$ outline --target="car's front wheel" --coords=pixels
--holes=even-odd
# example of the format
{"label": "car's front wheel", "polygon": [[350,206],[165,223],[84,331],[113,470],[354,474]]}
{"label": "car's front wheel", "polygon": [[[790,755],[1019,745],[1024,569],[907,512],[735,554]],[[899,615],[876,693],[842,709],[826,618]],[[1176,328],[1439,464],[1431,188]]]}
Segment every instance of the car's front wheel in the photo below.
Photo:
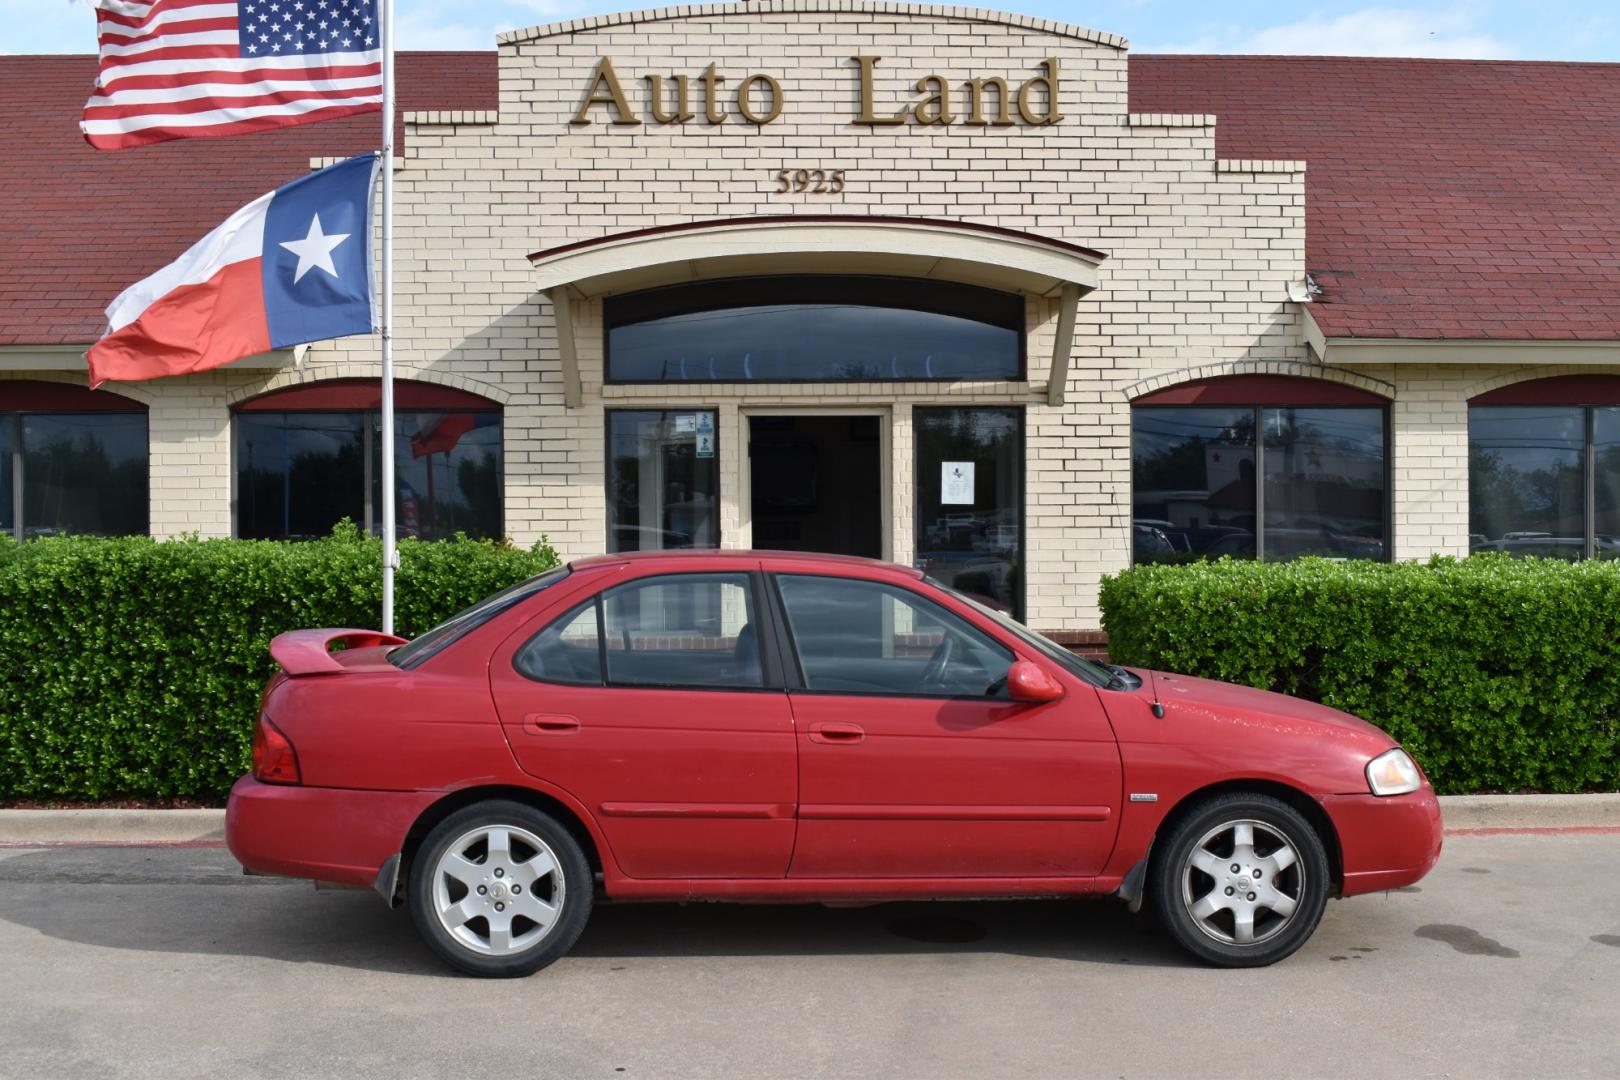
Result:
{"label": "car's front wheel", "polygon": [[592,903],[593,879],[584,853],[569,831],[549,815],[521,803],[499,800],[476,804],[452,814],[432,830],[418,850],[412,864],[407,898],[415,925],[432,951],[463,972],[489,977],[525,976],[555,961],[572,947],[587,921]]}
{"label": "car's front wheel", "polygon": [[1262,794],[1234,793],[1213,797],[1179,819],[1159,842],[1150,885],[1156,907],[1169,932],[1184,948],[1205,961],[1224,967],[1251,967],[1272,964],[1294,953],[1313,933],[1323,913],[1329,890],[1329,869],[1323,840],[1298,810],[1278,799]]}

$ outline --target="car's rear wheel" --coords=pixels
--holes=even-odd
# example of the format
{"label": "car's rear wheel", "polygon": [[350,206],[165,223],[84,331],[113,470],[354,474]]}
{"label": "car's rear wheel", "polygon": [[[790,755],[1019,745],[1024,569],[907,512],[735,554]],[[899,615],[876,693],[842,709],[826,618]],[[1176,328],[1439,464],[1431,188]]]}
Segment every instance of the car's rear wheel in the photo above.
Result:
{"label": "car's rear wheel", "polygon": [[1179,818],[1158,845],[1150,887],[1159,915],[1177,942],[1200,959],[1226,968],[1270,965],[1294,953],[1313,933],[1324,910],[1329,890],[1329,869],[1324,842],[1304,816],[1285,802],[1263,794],[1233,793],[1213,797]]}
{"label": "car's rear wheel", "polygon": [[571,833],[551,816],[521,803],[502,800],[475,804],[450,815],[430,832],[413,859],[408,894],[409,906],[418,931],[436,954],[464,972],[487,977],[523,977],[553,962],[572,948],[588,918],[592,902],[593,880],[586,857]]}

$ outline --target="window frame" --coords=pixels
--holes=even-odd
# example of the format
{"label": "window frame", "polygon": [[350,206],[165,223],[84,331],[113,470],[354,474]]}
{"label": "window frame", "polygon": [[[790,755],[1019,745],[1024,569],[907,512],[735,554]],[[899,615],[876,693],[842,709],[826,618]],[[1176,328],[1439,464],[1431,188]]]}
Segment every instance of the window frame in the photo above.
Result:
{"label": "window frame", "polygon": [[[982,286],[893,275],[813,274],[773,274],[723,278],[667,285],[606,297],[602,313],[603,385],[646,386],[849,385],[853,384],[918,382],[947,385],[958,382],[1023,382],[1028,380],[1028,307],[1021,294]],[[819,378],[662,380],[617,378],[613,373],[612,340],[614,329],[683,314],[700,314],[793,301],[770,295],[772,289],[802,287],[806,281],[831,286],[842,283],[857,293],[861,285],[884,288],[898,298],[930,292],[970,299],[975,292],[985,308],[994,300],[1017,312],[1006,323],[968,316],[957,316],[1014,332],[1016,339],[1016,368],[1011,375],[944,377],[931,378],[912,376],[845,379]],[[959,309],[942,301],[933,307],[904,303],[870,304],[866,306],[944,315],[954,314]],[[700,302],[683,305],[659,304],[683,291],[697,297],[730,296],[731,303],[711,305]],[[638,306],[652,311],[633,318]]]}
{"label": "window frame", "polygon": [[[528,681],[545,685],[576,687],[605,687],[605,634],[600,592],[572,605],[537,629],[527,637],[512,652],[510,664],[515,673]],[[544,678],[525,669],[519,661],[532,644],[555,628],[567,625],[582,614],[588,608],[593,612],[596,625],[598,678],[595,682],[557,678]]]}
{"label": "window frame", "polygon": [[804,674],[802,660],[780,588],[780,580],[784,577],[823,579],[864,585],[900,593],[918,602],[917,606],[937,611],[942,622],[951,619],[963,624],[976,636],[1007,656],[1008,668],[1020,659],[1017,651],[970,619],[917,590],[888,581],[817,572],[773,570],[766,572],[772,620],[776,628],[776,645],[780,651],[789,694],[812,694],[822,696],[906,700],[963,701],[1004,704],[1013,701],[1004,680],[997,693],[972,695],[822,689],[810,688]]}
{"label": "window frame", "polygon": [[[670,691],[700,693],[782,693],[786,688],[773,613],[766,605],[764,575],[758,570],[730,569],[695,569],[687,571],[664,571],[633,577],[608,584],[587,598],[571,605],[527,636],[512,652],[509,665],[518,676],[536,684],[621,691]],[[757,685],[717,685],[677,683],[614,683],[609,674],[604,600],[609,594],[622,589],[641,587],[669,579],[721,576],[745,578],[760,657],[761,683]],[[565,620],[577,617],[586,606],[591,606],[596,614],[599,681],[589,682],[542,678],[525,671],[518,665],[518,658],[537,638]]]}
{"label": "window frame", "polygon": [[[1267,410],[1298,409],[1378,409],[1382,424],[1382,506],[1383,554],[1381,558],[1367,561],[1387,563],[1394,561],[1395,533],[1393,476],[1393,436],[1390,403],[1385,399],[1371,400],[1375,395],[1361,391],[1368,401],[1309,401],[1308,396],[1268,395],[1257,389],[1246,401],[1223,400],[1233,395],[1221,393],[1206,401],[1155,401],[1156,393],[1137,398],[1131,401],[1130,461],[1127,506],[1132,524],[1136,519],[1135,491],[1136,487],[1136,417],[1138,409],[1169,410],[1204,410],[1220,408],[1249,411],[1253,418],[1255,437],[1254,451],[1255,495],[1255,552],[1251,561],[1265,563],[1265,535],[1268,530],[1265,521],[1265,431],[1262,414]],[[1131,566],[1137,565],[1134,541],[1128,536],[1127,547]],[[1312,383],[1317,381],[1301,377],[1283,377],[1295,382]],[[1256,402],[1264,396],[1274,396],[1277,400]],[[1175,392],[1185,387],[1179,386],[1166,389]],[[1337,396],[1329,392],[1322,395],[1330,398]]]}
{"label": "window frame", "polygon": [[1028,483],[1028,408],[1024,405],[913,405],[912,414],[912,439],[914,446],[912,464],[914,549],[922,546],[914,539],[924,534],[922,501],[920,497],[920,478],[922,474],[923,439],[919,433],[916,413],[920,412],[943,412],[975,409],[1004,411],[1009,409],[1017,416],[1017,455],[1014,484],[1019,505],[1017,518],[1018,546],[1013,562],[1018,568],[1018,583],[1013,597],[1014,609],[1009,616],[1019,622],[1027,613],[1028,564],[1029,538],[1027,532],[1029,512]]}
{"label": "window frame", "polygon": [[[1467,442],[1470,464],[1475,446],[1474,423],[1476,410],[1555,408],[1580,409],[1583,442],[1581,453],[1583,475],[1582,484],[1583,547],[1579,562],[1597,559],[1597,447],[1596,432],[1597,410],[1620,408],[1620,398],[1612,402],[1578,404],[1574,402],[1515,400],[1504,394],[1504,400],[1481,400],[1492,395],[1483,395],[1470,400],[1467,405],[1468,419]],[[1467,533],[1473,535],[1473,494],[1474,472],[1469,468],[1469,511],[1467,521]]]}
{"label": "window frame", "polygon": [[[723,516],[721,512],[724,479],[721,459],[720,408],[709,405],[687,407],[667,406],[638,407],[627,403],[626,405],[603,408],[604,471],[603,476],[604,518],[604,552],[610,554],[633,554],[646,551],[721,551]],[[714,547],[668,548],[640,548],[628,550],[616,550],[614,544],[615,521],[614,460],[613,453],[614,435],[613,422],[617,415],[639,413],[704,413],[711,413],[714,418],[714,502],[713,517]]]}
{"label": "window frame", "polygon": [[[361,420],[362,479],[360,496],[362,520],[356,523],[366,535],[375,535],[380,528],[381,506],[373,498],[373,487],[381,484],[380,467],[373,448],[374,437],[382,438],[380,409],[365,407],[314,407],[306,406],[279,409],[270,407],[232,408],[230,419],[230,501],[232,538],[241,539],[241,505],[240,474],[244,465],[240,453],[240,422],[243,417],[357,414]],[[493,402],[479,407],[453,406],[411,406],[396,409],[395,418],[424,413],[472,413],[493,415],[497,419],[500,435],[499,452],[496,456],[495,482],[497,497],[496,529],[490,538],[497,540],[506,536],[506,499],[505,476],[507,460],[505,409]],[[286,540],[291,539],[283,536],[265,539]],[[373,478],[372,471],[378,469],[379,475]],[[396,469],[396,485],[400,475]]]}
{"label": "window frame", "polygon": [[0,409],[0,416],[11,419],[9,439],[12,526],[7,530],[17,542],[22,543],[27,536],[25,491],[26,485],[25,451],[23,443],[24,419],[30,416],[138,416],[143,424],[142,443],[146,489],[142,527],[139,532],[95,533],[79,535],[108,536],[150,535],[152,495],[151,433],[150,410],[145,404],[105,391],[91,391],[80,386],[30,380],[7,381],[0,384],[20,396],[23,402],[19,407]]}

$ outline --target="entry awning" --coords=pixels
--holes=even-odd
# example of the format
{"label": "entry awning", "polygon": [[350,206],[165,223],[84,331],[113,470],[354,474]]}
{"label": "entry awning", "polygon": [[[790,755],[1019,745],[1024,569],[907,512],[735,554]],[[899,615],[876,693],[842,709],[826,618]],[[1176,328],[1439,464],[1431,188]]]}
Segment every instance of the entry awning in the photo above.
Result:
{"label": "entry awning", "polygon": [[599,296],[706,279],[776,274],[851,273],[903,276],[954,282],[1061,300],[1048,400],[1060,404],[1072,346],[1076,302],[1096,287],[1103,253],[1056,239],[990,225],[923,218],[870,215],[790,215],[702,221],[616,234],[538,251],[530,256],[539,289],[551,299],[556,313],[565,379],[565,400],[570,406],[579,404],[578,353],[569,298]]}

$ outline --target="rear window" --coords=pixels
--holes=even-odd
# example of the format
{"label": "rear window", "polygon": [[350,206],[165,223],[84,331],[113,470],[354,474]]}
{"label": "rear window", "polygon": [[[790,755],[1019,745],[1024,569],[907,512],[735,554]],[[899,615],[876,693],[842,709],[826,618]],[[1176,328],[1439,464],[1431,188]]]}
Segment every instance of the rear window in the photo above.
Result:
{"label": "rear window", "polygon": [[388,654],[389,662],[402,669],[414,668],[468,633],[565,578],[570,571],[564,566],[519,583],[493,595],[466,609],[407,643],[397,647]]}

